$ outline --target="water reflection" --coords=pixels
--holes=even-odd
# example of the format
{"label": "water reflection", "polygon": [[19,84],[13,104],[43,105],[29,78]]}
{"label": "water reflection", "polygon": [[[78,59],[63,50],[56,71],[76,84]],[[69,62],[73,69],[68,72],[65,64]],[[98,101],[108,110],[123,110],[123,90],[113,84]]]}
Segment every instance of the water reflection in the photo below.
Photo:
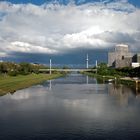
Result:
{"label": "water reflection", "polygon": [[131,101],[136,99],[136,95],[134,90],[126,86],[122,85],[109,84],[108,87],[108,92],[110,95],[111,96],[115,96],[116,98],[117,101],[118,99],[118,103],[122,106],[128,106],[129,102],[129,99]]}
{"label": "water reflection", "polygon": [[23,139],[27,140],[38,139],[54,139],[58,140],[65,139],[111,139],[115,140],[132,139],[138,139],[140,136],[140,123],[139,119],[140,111],[140,97],[135,95],[135,91],[127,86],[120,85],[116,85],[111,83],[107,84],[100,83],[94,78],[84,76],[80,74],[73,74],[66,77],[48,81],[40,85],[35,86],[25,89],[17,91],[12,95],[8,94],[0,98],[0,133],[1,131],[0,140],[14,140]]}
{"label": "water reflection", "polygon": [[52,88],[52,80],[49,80],[49,90],[53,89]]}
{"label": "water reflection", "polygon": [[[106,84],[98,84],[97,80],[93,78],[91,78],[87,76],[73,74],[68,76],[67,77],[54,80],[50,80],[46,82],[41,85],[33,86],[29,88],[17,91],[11,94],[12,93],[10,93],[3,97],[0,98],[2,98],[1,100],[7,99],[10,100],[23,100],[35,97],[37,96],[38,97],[47,96],[47,94],[53,93],[53,96],[58,97],[56,98],[64,99],[65,104],[67,103],[73,105],[71,104],[75,105],[79,103],[79,101],[82,101],[82,104],[86,105],[86,102],[90,103],[89,102],[90,99],[88,99],[89,95],[92,97],[97,98],[95,97],[100,95],[98,94],[103,94],[102,97],[106,95],[107,94],[111,97],[115,97],[116,103],[122,106],[128,106],[129,104],[130,103],[135,102],[136,99],[139,99],[140,96],[136,95],[135,91],[131,88],[123,85],[117,85],[112,83]],[[70,99],[74,100],[73,102],[70,100],[69,102],[69,98]],[[99,97],[98,102],[100,101],[100,98]]]}
{"label": "water reflection", "polygon": [[86,82],[88,85],[89,81],[89,78],[87,74],[86,78]]}

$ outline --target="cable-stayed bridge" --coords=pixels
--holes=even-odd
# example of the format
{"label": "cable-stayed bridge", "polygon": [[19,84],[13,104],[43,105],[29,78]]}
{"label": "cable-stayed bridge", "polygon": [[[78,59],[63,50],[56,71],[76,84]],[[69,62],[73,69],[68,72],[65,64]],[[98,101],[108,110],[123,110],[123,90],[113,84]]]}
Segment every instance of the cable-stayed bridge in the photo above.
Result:
{"label": "cable-stayed bridge", "polygon": [[[89,57],[87,53],[86,62],[86,68],[81,69],[83,68],[79,69],[81,68],[56,68],[58,69],[52,68],[52,61],[50,58],[50,64],[49,69],[41,69],[38,71],[43,72],[49,72],[51,75],[51,72],[55,71],[64,72],[83,72],[90,71],[97,72],[97,69],[90,69],[89,66]],[[97,59],[96,61],[96,68],[97,66]]]}

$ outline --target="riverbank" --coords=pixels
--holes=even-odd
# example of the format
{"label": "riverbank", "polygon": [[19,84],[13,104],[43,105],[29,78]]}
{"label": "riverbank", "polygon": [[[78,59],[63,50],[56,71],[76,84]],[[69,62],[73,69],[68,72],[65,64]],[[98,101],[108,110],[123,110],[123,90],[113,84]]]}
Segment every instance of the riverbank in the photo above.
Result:
{"label": "riverbank", "polygon": [[26,75],[10,76],[0,76],[0,96],[1,96],[9,92],[11,92],[11,93],[16,91],[17,90],[29,87],[36,84],[40,83],[44,81],[57,78],[63,76],[63,74],[51,74],[53,75],[45,74],[28,74],[30,75]]}
{"label": "riverbank", "polygon": [[114,76],[107,75],[103,76],[105,75],[100,75],[89,72],[84,72],[83,74],[93,77],[94,77],[101,81],[102,82],[109,81],[107,82],[113,81],[117,84],[123,84],[136,88],[138,88],[136,89],[140,91],[140,80],[133,78],[128,77]]}

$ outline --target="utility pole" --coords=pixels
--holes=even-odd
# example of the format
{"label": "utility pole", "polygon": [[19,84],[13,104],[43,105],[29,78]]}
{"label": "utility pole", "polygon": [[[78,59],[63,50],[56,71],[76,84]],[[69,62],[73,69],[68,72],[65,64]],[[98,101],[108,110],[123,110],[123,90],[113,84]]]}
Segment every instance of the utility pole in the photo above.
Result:
{"label": "utility pole", "polygon": [[88,62],[89,60],[88,55],[87,53],[86,63],[86,67],[88,70],[89,66]]}
{"label": "utility pole", "polygon": [[50,76],[52,73],[52,62],[50,58]]}

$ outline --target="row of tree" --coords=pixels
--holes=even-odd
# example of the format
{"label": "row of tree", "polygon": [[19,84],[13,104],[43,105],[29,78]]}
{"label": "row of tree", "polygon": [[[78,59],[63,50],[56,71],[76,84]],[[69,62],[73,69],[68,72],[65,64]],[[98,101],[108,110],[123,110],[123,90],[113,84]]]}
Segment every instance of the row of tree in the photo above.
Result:
{"label": "row of tree", "polygon": [[17,64],[18,63],[6,62],[0,62],[0,74],[7,74],[11,76],[15,76],[19,74],[24,75],[31,74],[29,73],[34,73],[38,74],[39,73],[39,69],[41,68],[45,68],[45,66],[37,64],[32,64],[24,62]]}
{"label": "row of tree", "polygon": [[100,63],[98,66],[97,70],[98,74],[102,75],[106,75],[119,76],[123,76],[136,77],[140,77],[140,67],[134,68],[131,67],[119,68],[116,69],[108,67],[106,63]]}
{"label": "row of tree", "polygon": [[135,77],[140,77],[140,67],[132,68],[128,67],[124,67],[126,68],[117,69],[116,68],[117,72],[121,72],[124,76]]}

